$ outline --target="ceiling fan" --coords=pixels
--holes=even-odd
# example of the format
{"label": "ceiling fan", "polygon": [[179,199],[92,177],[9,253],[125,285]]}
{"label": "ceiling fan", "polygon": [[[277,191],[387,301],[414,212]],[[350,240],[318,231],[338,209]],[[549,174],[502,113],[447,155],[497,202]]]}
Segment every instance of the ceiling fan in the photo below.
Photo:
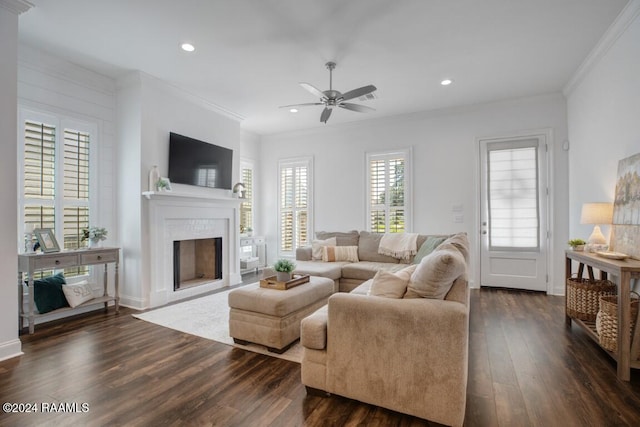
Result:
{"label": "ceiling fan", "polygon": [[353,111],[362,112],[376,111],[373,108],[352,103],[344,102],[352,99],[367,95],[373,92],[377,89],[374,85],[368,85],[349,91],[344,94],[332,88],[332,72],[336,66],[336,62],[327,62],[325,65],[330,73],[330,85],[329,90],[321,91],[312,85],[304,82],[299,83],[301,86],[312,94],[320,98],[320,102],[298,104],[282,106],[279,108],[293,108],[320,105],[324,105],[325,107],[320,116],[320,121],[326,123],[335,107],[338,107]]}

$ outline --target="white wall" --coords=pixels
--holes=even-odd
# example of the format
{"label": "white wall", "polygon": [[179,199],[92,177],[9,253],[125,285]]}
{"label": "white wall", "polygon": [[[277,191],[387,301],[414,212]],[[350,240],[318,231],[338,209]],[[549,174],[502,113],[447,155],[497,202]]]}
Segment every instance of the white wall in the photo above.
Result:
{"label": "white wall", "polygon": [[18,11],[10,10],[4,2],[0,2],[0,67],[0,142],[0,216],[0,268],[6,280],[0,287],[0,360],[21,355],[21,344],[18,338],[18,297],[17,274],[17,254],[16,250],[17,222],[16,200],[17,196],[17,146],[14,142],[17,134],[17,112],[16,108],[17,94],[17,56],[18,34]]}
{"label": "white wall", "polygon": [[[581,67],[565,90],[567,95],[568,115],[570,178],[570,232],[572,238],[588,238],[594,226],[580,224],[581,204],[588,202],[612,202],[614,198],[618,161],[640,152],[640,0],[630,2]],[[610,227],[603,227],[604,236],[609,236]]]}
{"label": "white wall", "polygon": [[[314,230],[336,230],[365,229],[365,152],[413,146],[413,231],[429,234],[467,231],[473,248],[477,248],[478,225],[476,221],[479,196],[477,190],[479,149],[476,142],[479,137],[505,136],[525,130],[552,128],[554,138],[551,145],[554,162],[552,192],[553,202],[553,247],[558,251],[562,250],[567,237],[567,153],[560,148],[567,135],[565,102],[561,93],[504,102],[487,104],[447,111],[416,114],[328,127],[319,130],[272,135],[262,138],[262,163],[261,180],[263,191],[261,210],[272,214],[262,217],[261,227],[269,237],[269,247],[276,248],[277,224],[276,212],[277,164],[279,158],[313,155],[314,161]],[[563,293],[563,260],[555,257],[552,265],[553,293]],[[463,205],[464,223],[454,223],[452,209],[454,205]],[[477,250],[472,259],[472,278],[477,276]],[[269,257],[271,263],[277,256],[276,250],[270,250]]]}
{"label": "white wall", "polygon": [[[134,72],[118,80],[118,99],[119,135],[121,170],[118,180],[120,210],[119,215],[124,257],[123,274],[124,282],[121,295],[123,305],[141,309],[149,307],[150,258],[147,244],[149,240],[147,203],[140,193],[148,190],[148,171],[156,164],[162,177],[168,175],[169,133],[174,132],[234,150],[233,182],[237,182],[239,178],[240,125],[238,117],[229,116],[214,105],[142,72]],[[226,190],[200,188],[172,183],[173,192],[206,196],[230,197],[230,191]]]}

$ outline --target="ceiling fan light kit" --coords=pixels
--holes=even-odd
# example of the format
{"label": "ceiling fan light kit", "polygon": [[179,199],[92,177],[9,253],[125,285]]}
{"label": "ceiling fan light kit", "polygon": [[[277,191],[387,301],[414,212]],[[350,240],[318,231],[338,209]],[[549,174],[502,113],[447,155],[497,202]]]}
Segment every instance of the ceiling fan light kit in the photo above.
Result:
{"label": "ceiling fan light kit", "polygon": [[282,106],[279,108],[285,108],[294,109],[301,107],[320,105],[325,106],[320,117],[320,121],[326,124],[334,108],[337,107],[352,111],[361,112],[365,112],[376,111],[373,108],[357,104],[346,102],[344,101],[367,96],[378,89],[373,85],[368,85],[343,93],[333,89],[332,84],[332,73],[336,66],[336,62],[330,61],[325,64],[330,74],[330,83],[329,90],[321,91],[312,85],[304,82],[299,83],[302,87],[318,98],[320,102],[298,104]]}

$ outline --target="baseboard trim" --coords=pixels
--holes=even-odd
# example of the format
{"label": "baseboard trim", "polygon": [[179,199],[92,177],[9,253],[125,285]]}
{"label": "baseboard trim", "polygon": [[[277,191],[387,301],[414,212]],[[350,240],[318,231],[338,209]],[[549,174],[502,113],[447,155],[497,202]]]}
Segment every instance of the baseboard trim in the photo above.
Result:
{"label": "baseboard trim", "polygon": [[21,349],[21,342],[19,339],[14,339],[0,344],[0,361],[6,360],[20,356],[24,354]]}

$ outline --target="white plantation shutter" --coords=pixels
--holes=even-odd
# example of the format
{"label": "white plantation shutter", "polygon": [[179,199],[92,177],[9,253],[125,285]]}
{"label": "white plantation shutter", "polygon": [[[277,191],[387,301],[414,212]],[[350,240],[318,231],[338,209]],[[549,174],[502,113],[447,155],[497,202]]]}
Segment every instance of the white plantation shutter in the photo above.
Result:
{"label": "white plantation shutter", "polygon": [[240,224],[245,229],[251,227],[253,230],[253,168],[247,164],[243,164],[241,167],[242,182],[245,189],[245,198],[242,202],[240,208]]}
{"label": "white plantation shutter", "polygon": [[310,207],[311,187],[311,159],[293,159],[280,162],[279,185],[279,234],[280,239],[279,250],[281,255],[292,256],[297,248],[308,245],[311,232],[311,211]]}
{"label": "white plantation shutter", "polygon": [[369,231],[379,233],[401,233],[410,230],[410,213],[409,183],[408,178],[410,149],[401,151],[367,154],[367,192],[367,214]]}
{"label": "white plantation shutter", "polygon": [[[64,121],[51,116],[50,120],[38,120],[42,115],[21,111],[22,126],[21,133],[23,139],[20,172],[21,195],[19,199],[22,224],[30,224],[37,228],[52,229],[60,246],[65,249],[73,249],[87,246],[87,242],[81,242],[82,229],[87,228],[90,223],[91,132],[86,131],[63,125]],[[65,275],[70,276],[87,273],[89,268],[64,269]],[[19,231],[24,228],[20,224]]]}
{"label": "white plantation shutter", "polygon": [[488,197],[489,219],[489,245],[492,250],[508,250],[512,248],[535,251],[539,249],[539,220],[537,163],[538,159],[537,139],[533,141],[521,141],[516,148],[502,148],[500,143],[488,144]]}

